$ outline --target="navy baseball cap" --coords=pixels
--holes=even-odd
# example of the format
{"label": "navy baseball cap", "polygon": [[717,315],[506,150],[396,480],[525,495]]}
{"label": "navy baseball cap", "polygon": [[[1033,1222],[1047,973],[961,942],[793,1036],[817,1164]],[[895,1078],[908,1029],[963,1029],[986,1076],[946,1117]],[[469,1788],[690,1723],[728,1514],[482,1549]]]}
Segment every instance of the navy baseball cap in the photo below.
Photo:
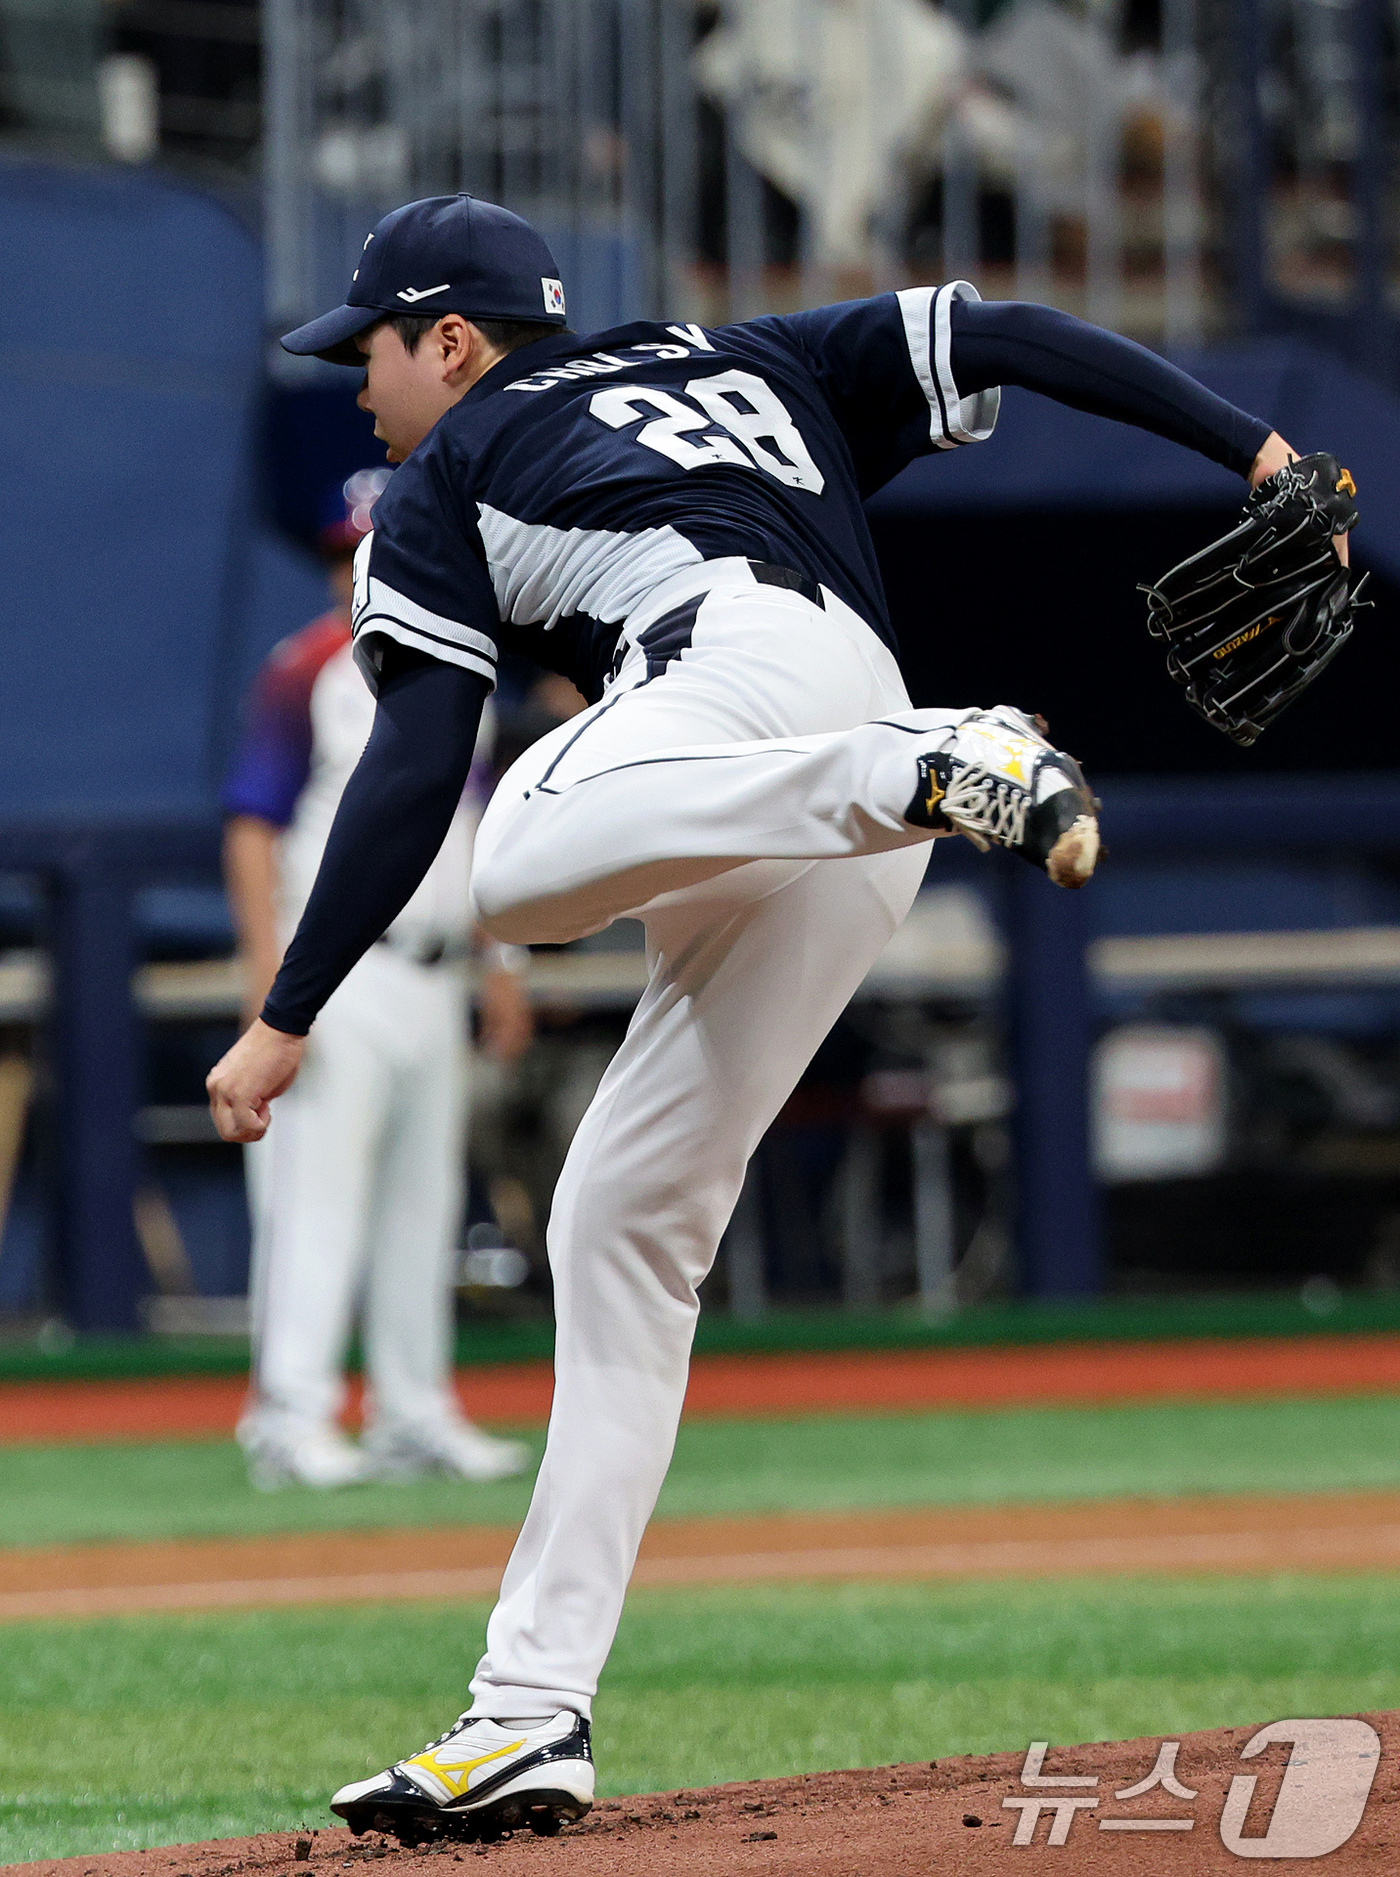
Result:
{"label": "navy baseball cap", "polygon": [[400,207],[384,217],[368,237],[345,304],[284,336],[280,344],[291,354],[324,358],[335,363],[361,365],[364,357],[353,344],[354,337],[392,314],[419,313],[436,317],[452,311],[470,318],[532,321],[563,326],[566,320],[565,298],[558,267],[546,243],[526,221],[506,209],[464,194],[426,198]]}

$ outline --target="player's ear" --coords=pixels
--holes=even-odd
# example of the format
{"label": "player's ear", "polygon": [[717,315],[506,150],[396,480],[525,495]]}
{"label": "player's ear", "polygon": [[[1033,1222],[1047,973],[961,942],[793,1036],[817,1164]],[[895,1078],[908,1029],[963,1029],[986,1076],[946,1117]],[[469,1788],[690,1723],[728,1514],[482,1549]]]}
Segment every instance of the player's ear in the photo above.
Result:
{"label": "player's ear", "polygon": [[463,368],[471,363],[483,342],[482,336],[474,325],[460,314],[450,313],[438,321],[433,333],[433,340],[442,366],[444,378],[450,382]]}

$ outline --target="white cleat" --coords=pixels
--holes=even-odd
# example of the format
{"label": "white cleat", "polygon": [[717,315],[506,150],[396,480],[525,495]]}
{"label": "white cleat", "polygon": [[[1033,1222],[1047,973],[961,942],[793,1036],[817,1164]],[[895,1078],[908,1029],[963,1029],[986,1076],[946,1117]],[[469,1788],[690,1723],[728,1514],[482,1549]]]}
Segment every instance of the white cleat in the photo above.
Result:
{"label": "white cleat", "polygon": [[973,713],[944,735],[942,747],[917,758],[918,785],[904,815],[912,826],[963,834],[982,850],[1001,845],[1044,870],[1055,884],[1076,889],[1092,878],[1100,852],[1097,803],[1075,759],[1054,748],[1045,737],[1043,722],[1009,706]]}
{"label": "white cleat", "polygon": [[297,1486],[326,1490],[363,1484],[371,1477],[363,1452],[335,1428],[311,1428],[299,1433],[288,1431],[276,1435],[240,1430],[240,1441],[247,1454],[251,1482],[258,1490],[270,1491]]}
{"label": "white cleat", "polygon": [[346,1785],[334,1794],[330,1807],[358,1835],[370,1829],[391,1834],[408,1846],[439,1838],[490,1842],[522,1826],[541,1836],[552,1836],[591,1810],[595,1791],[589,1722],[567,1709],[529,1731],[518,1731],[488,1719],[463,1716],[433,1744],[375,1777]]}
{"label": "white cleat", "polygon": [[365,1443],[366,1458],[374,1478],[386,1481],[405,1481],[433,1474],[482,1483],[522,1474],[532,1465],[531,1450],[521,1442],[490,1435],[467,1420],[433,1426],[369,1433]]}

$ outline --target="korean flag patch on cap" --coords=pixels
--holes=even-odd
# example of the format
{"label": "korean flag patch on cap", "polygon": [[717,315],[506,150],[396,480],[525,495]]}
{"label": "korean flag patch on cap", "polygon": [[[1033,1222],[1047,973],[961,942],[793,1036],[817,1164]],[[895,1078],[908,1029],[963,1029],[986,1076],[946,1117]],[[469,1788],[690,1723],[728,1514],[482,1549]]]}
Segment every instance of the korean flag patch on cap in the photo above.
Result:
{"label": "korean flag patch on cap", "polygon": [[565,316],[566,309],[564,288],[560,280],[542,276],[541,282],[546,314]]}

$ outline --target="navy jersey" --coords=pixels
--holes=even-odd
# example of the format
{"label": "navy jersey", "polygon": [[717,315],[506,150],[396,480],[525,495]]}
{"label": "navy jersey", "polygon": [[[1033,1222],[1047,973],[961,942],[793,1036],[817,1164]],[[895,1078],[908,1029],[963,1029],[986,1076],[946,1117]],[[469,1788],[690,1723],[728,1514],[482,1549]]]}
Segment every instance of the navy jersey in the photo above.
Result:
{"label": "navy jersey", "polygon": [[596,335],[546,338],[497,363],[442,420],[395,474],[374,509],[374,529],[357,554],[354,617],[357,656],[371,683],[384,637],[493,678],[499,649],[519,651],[572,679],[589,699],[598,698],[624,620],[661,581],[703,562],[736,555],[787,567],[832,589],[892,644],[882,586],[861,502],[919,454],[986,438],[996,421],[999,391],[960,397],[951,369],[952,300],[978,297],[969,284],[957,282],[722,328],[640,323]]}

